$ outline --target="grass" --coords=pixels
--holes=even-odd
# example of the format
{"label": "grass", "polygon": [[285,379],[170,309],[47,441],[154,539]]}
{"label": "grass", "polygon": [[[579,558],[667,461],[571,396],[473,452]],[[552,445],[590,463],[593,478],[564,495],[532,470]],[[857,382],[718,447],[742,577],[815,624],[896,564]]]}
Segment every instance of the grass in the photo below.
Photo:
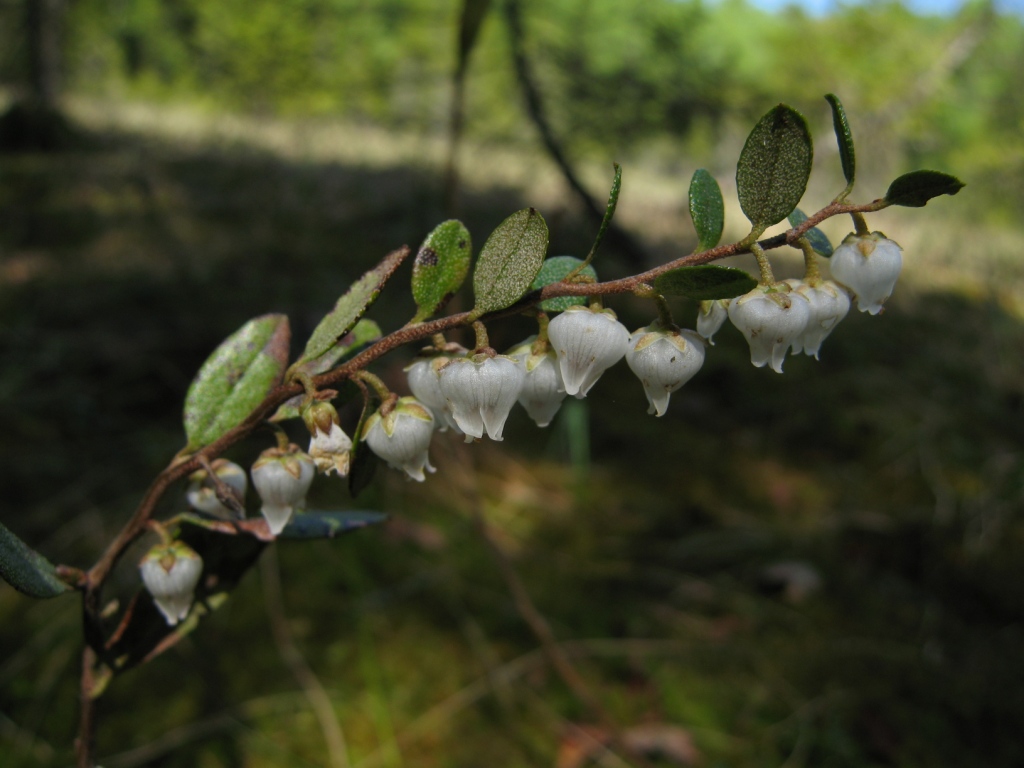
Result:
{"label": "grass", "polygon": [[[467,446],[438,435],[432,453],[440,471],[420,486],[384,469],[356,502],[328,480],[317,483],[315,505],[386,509],[393,521],[338,541],[279,547],[286,610],[294,639],[332,698],[355,767],[567,765],[587,714],[547,668],[469,518],[476,503],[492,523],[534,598],[605,705],[624,726],[664,722],[687,732],[708,766],[1014,766],[1024,761],[1017,734],[1024,705],[1024,608],[1019,591],[1024,491],[1021,266],[1013,257],[1019,233],[955,219],[957,200],[942,199],[922,211],[895,211],[871,220],[907,248],[907,272],[883,317],[850,316],[824,345],[821,360],[789,359],[784,377],[751,367],[740,335],[723,328],[700,375],[675,396],[664,419],[648,418],[640,386],[622,365],[607,374],[575,415],[589,415],[590,461],[570,460],[575,431],[565,416],[543,433],[516,412],[504,443]],[[0,403],[3,522],[57,562],[87,565],[128,514],[148,480],[181,445],[180,403],[193,373],[215,344],[252,315],[287,311],[299,344],[346,285],[398,243],[416,244],[442,217],[433,156],[414,140],[356,131],[333,143],[311,129],[241,123],[230,141],[204,133],[181,116],[82,109],[78,115],[95,129],[93,148],[68,155],[7,157],[0,167]],[[114,683],[101,708],[100,750],[103,766],[300,766],[325,764],[326,752],[315,718],[272,643],[256,575],[179,648]],[[34,602],[0,587],[0,749],[8,766],[66,766],[73,737],[79,632],[76,600]],[[462,215],[480,246],[488,230],[514,209],[538,203],[552,225],[552,253],[580,253],[591,236],[544,173],[499,171],[515,158],[475,155]],[[650,209],[652,253],[664,254],[683,225],[665,218],[686,196],[679,182],[673,200]],[[387,327],[413,314],[401,273],[372,314]],[[768,569],[780,563],[816,573],[821,588],[790,598]],[[628,207],[631,189],[669,189],[664,177],[626,167],[625,224],[644,222],[644,206]],[[651,308],[630,297],[612,303],[630,328],[648,322]],[[505,348],[531,332],[525,320],[492,328],[494,344]],[[400,387],[402,355],[374,370]],[[118,572],[116,591],[134,587],[132,555]],[[264,445],[255,438],[231,455],[246,465]],[[602,274],[623,272],[609,252]],[[696,308],[679,304],[684,322]]]}

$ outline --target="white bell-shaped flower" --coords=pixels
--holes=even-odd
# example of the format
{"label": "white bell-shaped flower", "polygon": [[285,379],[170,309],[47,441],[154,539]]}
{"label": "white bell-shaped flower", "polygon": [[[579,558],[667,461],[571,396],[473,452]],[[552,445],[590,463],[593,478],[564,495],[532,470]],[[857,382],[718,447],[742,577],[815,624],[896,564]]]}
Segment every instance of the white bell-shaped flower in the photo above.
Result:
{"label": "white bell-shaped flower", "polygon": [[666,412],[672,392],[676,391],[695,375],[702,365],[705,357],[705,344],[700,334],[690,330],[665,330],[658,323],[635,331],[631,336],[625,357],[628,365],[641,381],[649,404],[649,413],[660,417]]}
{"label": "white bell-shaped flower", "polygon": [[453,359],[440,370],[440,387],[457,426],[466,436],[466,442],[471,442],[473,438],[481,438],[485,431],[492,440],[502,441],[502,433],[505,422],[522,389],[526,370],[515,360],[506,356],[491,357],[484,354],[477,354],[472,357]]}
{"label": "white bell-shaped flower", "polygon": [[602,373],[621,359],[625,354],[629,341],[629,332],[616,318],[615,313],[609,309],[593,309],[583,306],[572,306],[550,321],[548,329],[550,342],[557,355],[563,383],[567,394],[580,398],[585,397]]}
{"label": "white bell-shaped flower", "polygon": [[[199,470],[190,476],[190,483],[186,492],[186,499],[191,507],[205,513],[220,517],[233,517],[235,513],[219,500],[206,470]],[[217,458],[211,464],[217,478],[227,484],[235,493],[238,500],[243,506],[248,482],[247,475],[241,466],[222,458]]]}
{"label": "white bell-shaped flower", "polygon": [[203,569],[203,561],[197,553],[181,541],[175,541],[169,544],[159,544],[150,549],[140,562],[140,573],[145,586],[168,625],[173,626],[186,618],[193,602],[195,589]]}
{"label": "white bell-shaped flower", "polygon": [[329,402],[315,401],[302,409],[302,417],[311,435],[311,439],[308,453],[319,472],[326,475],[333,471],[341,478],[348,475],[351,459],[352,440],[340,427],[337,411]]}
{"label": "white bell-shaped flower", "polygon": [[728,310],[729,300],[711,300],[709,301],[701,301],[696,322],[696,330],[709,344],[714,345],[713,336],[722,326],[728,317]]}
{"label": "white bell-shaped flower", "polygon": [[560,408],[566,394],[555,352],[548,346],[543,352],[533,353],[534,337],[530,337],[506,354],[520,361],[525,371],[524,386],[517,400],[540,428],[548,426]]}
{"label": "white bell-shaped flower", "polygon": [[777,373],[782,373],[782,365],[786,354],[793,341],[803,334],[811,315],[810,305],[806,299],[798,293],[759,286],[750,292],[731,301],[728,312],[730,320],[743,334],[749,344],[752,364],[759,368],[769,363]]}
{"label": "white bell-shaped flower", "polygon": [[251,469],[252,481],[262,500],[262,513],[272,534],[277,535],[284,529],[294,512],[305,508],[307,493],[315,475],[316,466],[312,458],[292,443],[287,449],[271,448],[261,454]]}
{"label": "white bell-shaped flower", "polygon": [[836,248],[830,260],[831,274],[836,281],[850,290],[860,311],[875,315],[882,311],[884,302],[891,294],[902,268],[901,247],[878,231],[863,236],[852,233],[846,237],[841,245]]}
{"label": "white bell-shaped flower", "polygon": [[[444,433],[449,427],[460,431],[449,409],[447,401],[440,388],[439,369],[457,356],[448,354],[417,359],[405,369],[410,391],[423,405],[430,409],[434,417],[437,428]],[[457,357],[462,357],[465,353],[464,349]]]}
{"label": "white bell-shaped flower", "polygon": [[414,397],[402,397],[385,416],[378,410],[367,419],[363,432],[364,439],[374,453],[389,464],[392,468],[405,471],[409,477],[420,482],[425,480],[424,469],[431,472],[435,471],[428,458],[428,450],[435,424],[431,411]]}
{"label": "white bell-shaped flower", "polygon": [[818,360],[820,347],[824,340],[847,314],[850,308],[850,299],[844,288],[832,281],[818,281],[813,285],[797,279],[783,281],[790,286],[793,292],[803,296],[809,303],[811,314],[803,333],[792,341],[792,352],[797,355],[801,352]]}

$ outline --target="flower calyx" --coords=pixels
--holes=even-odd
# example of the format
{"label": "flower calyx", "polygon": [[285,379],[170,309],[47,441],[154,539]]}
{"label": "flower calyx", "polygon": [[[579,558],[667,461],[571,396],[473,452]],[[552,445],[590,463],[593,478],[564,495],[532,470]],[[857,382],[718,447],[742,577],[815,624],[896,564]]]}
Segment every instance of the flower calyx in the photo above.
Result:
{"label": "flower calyx", "polygon": [[352,441],[345,432],[341,429],[337,412],[333,405],[328,402],[314,400],[302,408],[301,415],[311,435],[311,439],[308,453],[315,463],[317,470],[324,475],[333,471],[340,477],[344,477],[348,474],[351,460]]}
{"label": "flower calyx", "polygon": [[290,444],[284,448],[270,448],[261,453],[251,469],[252,481],[262,500],[262,513],[272,534],[277,535],[284,529],[294,512],[304,509],[306,504],[306,495],[316,473],[316,462],[295,444]]}
{"label": "flower calyx", "polygon": [[184,542],[173,541],[154,545],[139,563],[140,573],[143,583],[169,626],[174,626],[186,618],[194,600],[194,590],[199,581],[203,568],[202,558]]}
{"label": "flower calyx", "polygon": [[435,420],[430,409],[414,397],[406,396],[393,401],[386,412],[384,405],[370,416],[363,427],[362,438],[374,453],[394,468],[405,472],[411,478],[420,482],[425,480],[424,470],[434,472],[434,467],[429,463],[428,450],[435,425]]}

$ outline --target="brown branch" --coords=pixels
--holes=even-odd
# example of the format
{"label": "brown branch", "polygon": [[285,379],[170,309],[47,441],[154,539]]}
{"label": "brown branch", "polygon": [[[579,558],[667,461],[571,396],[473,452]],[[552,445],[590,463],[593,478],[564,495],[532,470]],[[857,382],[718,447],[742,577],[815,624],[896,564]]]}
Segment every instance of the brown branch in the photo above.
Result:
{"label": "brown branch", "polygon": [[96,653],[87,645],[82,652],[82,669],[79,694],[80,702],[80,713],[78,733],[75,742],[76,768],[93,768],[95,759],[96,701],[93,691],[95,678],[95,665],[97,660]]}

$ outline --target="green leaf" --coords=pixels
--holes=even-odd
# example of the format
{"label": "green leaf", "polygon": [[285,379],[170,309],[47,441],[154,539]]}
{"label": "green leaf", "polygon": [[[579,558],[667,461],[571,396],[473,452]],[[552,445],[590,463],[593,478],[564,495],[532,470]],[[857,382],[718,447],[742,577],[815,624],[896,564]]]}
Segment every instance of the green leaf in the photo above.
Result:
{"label": "green leaf", "polygon": [[[807,238],[810,243],[813,250],[820,255],[827,258],[833,254],[833,247],[826,234],[816,227],[812,227],[802,235]],[[794,228],[806,221],[808,217],[799,208],[795,208],[788,216],[789,223]]]}
{"label": "green leaf", "polygon": [[658,276],[653,283],[655,290],[665,296],[681,296],[700,301],[730,298],[742,295],[754,289],[759,283],[742,269],[712,265],[701,265],[675,269]]}
{"label": "green leaf", "polygon": [[201,367],[186,396],[184,411],[184,424],[188,441],[187,450],[196,450],[214,441],[244,420],[280,380],[287,362],[290,339],[290,331],[287,316],[271,313],[249,321],[220,345]]}
{"label": "green leaf", "polygon": [[470,234],[466,227],[458,220],[449,220],[437,226],[425,239],[418,252],[414,263],[412,279],[412,293],[419,309],[411,322],[421,322],[439,311],[450,299],[463,283],[469,271],[472,250]]}
{"label": "green leaf", "polygon": [[364,511],[308,511],[294,515],[279,537],[285,539],[309,539],[332,538],[349,531],[385,521],[388,516],[384,513]]}
{"label": "green leaf", "polygon": [[955,195],[966,185],[955,177],[941,172],[928,170],[919,170],[901,176],[892,182],[884,198],[889,204],[910,207],[923,207],[930,199],[944,194]]}
{"label": "green leaf", "polygon": [[[541,268],[531,286],[531,290],[538,290],[548,285],[560,282],[568,275],[584,263],[581,259],[571,256],[554,256],[543,261]],[[560,312],[574,305],[586,305],[586,297],[566,296],[546,300],[540,303],[540,309],[549,312]],[[580,270],[579,275],[589,277],[596,283],[598,274],[590,264]]]}
{"label": "green leaf", "polygon": [[[288,376],[297,370],[314,377],[329,370],[338,363],[356,354],[368,345],[382,338],[381,329],[375,321],[364,318],[358,321],[353,329],[321,356],[304,362],[297,363],[289,369]],[[301,394],[282,404],[269,421],[276,422],[299,417],[299,407],[305,395]]]}
{"label": "green leaf", "polygon": [[55,597],[71,590],[72,587],[60,579],[55,566],[40,554],[31,548],[4,526],[0,523],[0,576],[18,591],[28,596],[41,599]]}
{"label": "green leaf", "polygon": [[474,274],[474,289],[476,304],[471,315],[478,317],[483,314],[507,308],[520,299],[530,288],[543,263],[548,248],[548,230],[544,219],[535,208],[527,208],[519,211],[506,218],[489,236],[480,254]]}
{"label": "green leaf", "polygon": [[855,179],[856,163],[854,144],[852,134],[845,111],[838,97],[830,93],[825,96],[832,110],[834,130],[837,138],[839,152],[844,176],[849,185],[853,184]]}
{"label": "green leaf", "polygon": [[595,255],[602,242],[604,237],[611,225],[617,206],[617,202],[621,191],[622,173],[621,166],[617,163],[613,163],[614,174],[613,181],[600,226],[594,242],[585,261],[589,264]]}
{"label": "green leaf", "polygon": [[789,106],[780,104],[763,116],[747,138],[738,163],[736,181],[741,208],[756,230],[761,231],[782,220],[796,207],[804,193],[810,172],[813,154],[811,137],[804,117]]}
{"label": "green leaf", "polygon": [[298,364],[317,358],[331,350],[340,339],[350,332],[357,322],[377,297],[384,284],[408,255],[409,249],[404,247],[385,257],[380,264],[366,273],[347,290],[338,300],[333,310],[324,317],[313,332],[300,359]]}
{"label": "green leaf", "polygon": [[708,250],[716,246],[720,240],[724,226],[724,203],[720,187],[712,175],[706,169],[698,169],[693,175],[689,189],[689,209],[694,226],[698,236],[698,251]]}

